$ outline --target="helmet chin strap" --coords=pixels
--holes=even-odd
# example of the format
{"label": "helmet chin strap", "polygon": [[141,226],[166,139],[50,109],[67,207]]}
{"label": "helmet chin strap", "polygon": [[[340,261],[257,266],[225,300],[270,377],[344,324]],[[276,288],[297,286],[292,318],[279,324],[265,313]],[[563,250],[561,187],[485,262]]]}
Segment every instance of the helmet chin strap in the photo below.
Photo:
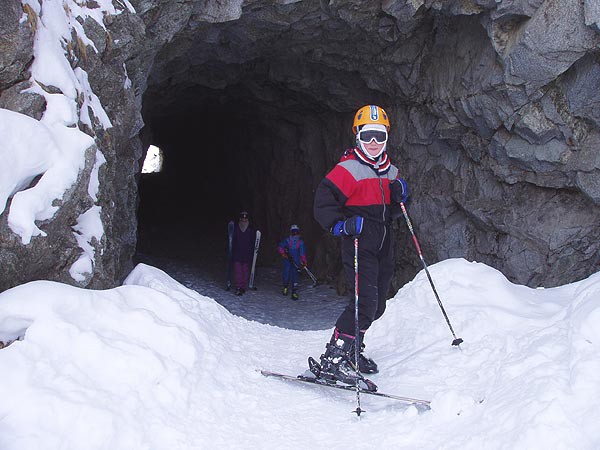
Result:
{"label": "helmet chin strap", "polygon": [[363,153],[366,157],[374,161],[378,161],[376,160],[382,155],[385,150],[387,146],[387,142],[384,144],[380,151],[377,155],[373,156],[368,152],[364,146],[363,142],[359,140],[358,135],[356,137],[356,142]]}

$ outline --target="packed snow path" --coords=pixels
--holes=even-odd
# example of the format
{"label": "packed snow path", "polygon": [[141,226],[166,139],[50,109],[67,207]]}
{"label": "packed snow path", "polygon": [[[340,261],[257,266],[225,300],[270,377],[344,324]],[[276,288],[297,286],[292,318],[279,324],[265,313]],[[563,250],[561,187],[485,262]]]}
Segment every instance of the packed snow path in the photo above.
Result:
{"label": "packed snow path", "polygon": [[227,236],[224,228],[216,230],[204,227],[201,232],[192,227],[173,224],[167,229],[150,227],[143,231],[136,260],[161,269],[183,285],[199,293],[215,300],[233,314],[249,320],[294,330],[332,330],[339,315],[349,302],[350,298],[338,295],[334,287],[320,283],[313,289],[311,280],[303,273],[298,276],[300,300],[294,301],[288,296],[282,296],[281,264],[271,267],[262,264],[266,254],[277,255],[276,243],[261,242],[257,263],[255,282],[256,290],[249,290],[241,296],[236,296],[233,288],[226,292],[227,247]]}
{"label": "packed snow path", "polygon": [[217,301],[233,314],[251,320],[284,328],[298,330],[310,330],[333,329],[336,319],[348,303],[350,298],[337,295],[336,290],[331,286],[319,284],[314,288],[310,279],[304,273],[299,276],[299,289],[300,299],[296,301],[291,300],[290,295],[283,296],[281,291],[282,285],[280,268],[264,267],[257,267],[255,280],[256,290],[248,290],[241,297],[234,294],[235,288],[225,291],[225,262],[216,257],[216,263],[195,262],[168,257],[160,257],[138,254],[138,259],[163,270],[183,285]]}

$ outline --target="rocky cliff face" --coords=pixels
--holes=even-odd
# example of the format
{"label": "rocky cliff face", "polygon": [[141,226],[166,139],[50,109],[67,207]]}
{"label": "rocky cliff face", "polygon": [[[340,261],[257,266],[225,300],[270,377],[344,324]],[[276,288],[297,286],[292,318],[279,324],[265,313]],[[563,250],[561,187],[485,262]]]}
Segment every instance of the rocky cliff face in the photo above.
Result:
{"label": "rocky cliff face", "polygon": [[[145,148],[153,141],[169,148],[175,119],[190,135],[172,151],[171,180],[189,163],[198,164],[209,182],[200,195],[223,182],[214,169],[226,158],[231,180],[216,201],[227,202],[234,192],[240,192],[271,240],[293,222],[301,222],[310,248],[315,248],[314,268],[323,275],[334,270],[335,248],[312,220],[312,191],[352,139],[349,130],[354,111],[363,104],[378,103],[392,116],[391,154],[412,189],[411,216],[428,262],[457,256],[490,264],[518,283],[549,286],[572,282],[598,270],[600,259],[600,108],[599,6],[591,0],[472,0],[294,1],[138,0],[130,3],[114,0],[115,12],[103,14],[102,24],[87,16],[76,19],[94,46],[75,37],[63,47],[73,54],[70,65],[84,69],[113,126],[108,131],[98,123],[77,125],[92,137],[107,162],[100,169],[99,201],[105,236],[95,243],[96,264],[86,280],[74,281],[68,270],[81,250],[72,235],[73,222],[87,201],[85,191],[93,166],[93,151],[75,186],[59,200],[59,213],[38,225],[45,233],[24,246],[7,225],[11,199],[0,218],[0,289],[41,277],[96,288],[112,286],[129,270],[136,243],[138,178]],[[42,96],[22,91],[30,85],[36,20],[44,20],[43,8],[36,15],[31,1],[7,0],[0,7],[0,106],[40,120],[47,106]],[[399,227],[396,285],[410,279],[419,267],[403,226]],[[211,159],[216,139],[220,157]],[[100,5],[88,0],[84,5],[91,10]]]}

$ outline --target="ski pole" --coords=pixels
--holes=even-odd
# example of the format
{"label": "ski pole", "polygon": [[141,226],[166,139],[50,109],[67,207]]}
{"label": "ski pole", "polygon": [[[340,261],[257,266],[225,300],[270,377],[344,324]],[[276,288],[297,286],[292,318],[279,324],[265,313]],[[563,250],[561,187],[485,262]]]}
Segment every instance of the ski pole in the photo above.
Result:
{"label": "ski pole", "polygon": [[318,281],[315,275],[309,270],[307,266],[304,266],[304,269],[313,282],[313,287],[317,285],[317,281]]}
{"label": "ski pole", "polygon": [[313,287],[317,286],[317,281],[318,281],[315,275],[305,266],[299,266],[295,261],[292,256],[288,254],[287,258],[299,274],[304,269],[307,274],[311,279],[313,283]]}
{"label": "ski pole", "polygon": [[287,258],[288,260],[292,265],[295,269],[297,273],[301,273],[301,269],[290,254],[286,252]]}
{"label": "ski pole", "polygon": [[454,338],[452,342],[452,346],[459,346],[463,341],[462,337],[458,339],[451,325],[448,317],[437,292],[425,261],[419,244],[416,236],[414,232],[412,224],[407,213],[407,211],[403,202],[401,202],[400,205],[405,219],[411,234],[417,251],[420,259],[424,268],[430,284],[440,307],[447,323]]}
{"label": "ski pole", "polygon": [[358,236],[354,236],[354,259],[355,281],[355,334],[354,351],[356,376],[356,384],[357,406],[355,412],[359,418],[363,411],[360,404],[359,373],[359,333],[358,311],[359,303],[359,288],[358,281],[359,283],[358,260]]}

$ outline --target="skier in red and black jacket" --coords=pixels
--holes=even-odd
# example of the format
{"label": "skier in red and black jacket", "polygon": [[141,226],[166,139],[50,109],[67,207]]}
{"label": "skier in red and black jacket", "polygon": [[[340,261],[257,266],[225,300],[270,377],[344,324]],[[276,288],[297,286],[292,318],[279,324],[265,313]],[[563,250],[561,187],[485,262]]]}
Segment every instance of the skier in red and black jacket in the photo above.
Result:
{"label": "skier in red and black jacket", "polygon": [[392,164],[386,151],[390,123],[386,112],[378,106],[368,104],[357,111],[352,128],[357,146],[346,151],[338,164],[326,176],[317,187],[314,203],[314,216],[324,229],[342,238],[341,250],[344,269],[350,286],[354,286],[354,237],[359,236],[358,256],[359,266],[358,283],[359,287],[358,308],[359,342],[355,344],[355,302],[354,298],[338,318],[333,334],[320,361],[320,368],[310,367],[318,376],[353,385],[357,383],[364,389],[376,390],[376,386],[355,371],[354,344],[360,346],[359,369],[361,373],[378,373],[378,368],[374,361],[363,354],[363,339],[366,331],[384,312],[393,271],[393,240],[392,221],[401,215],[400,203],[406,203],[408,196],[408,188],[405,180],[399,176],[398,169]]}

